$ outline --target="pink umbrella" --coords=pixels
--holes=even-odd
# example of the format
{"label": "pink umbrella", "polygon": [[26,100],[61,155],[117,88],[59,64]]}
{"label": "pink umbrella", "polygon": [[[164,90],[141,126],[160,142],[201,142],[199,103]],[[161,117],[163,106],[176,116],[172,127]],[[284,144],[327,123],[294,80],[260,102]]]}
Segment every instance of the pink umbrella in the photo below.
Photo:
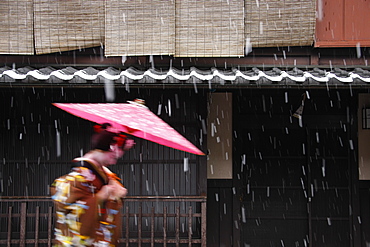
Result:
{"label": "pink umbrella", "polygon": [[165,122],[154,114],[144,105],[139,104],[136,102],[132,102],[128,103],[53,103],[53,105],[79,117],[101,124],[109,122],[112,126],[112,127],[120,131],[166,146],[188,152],[200,155],[204,155],[205,154],[201,151]]}

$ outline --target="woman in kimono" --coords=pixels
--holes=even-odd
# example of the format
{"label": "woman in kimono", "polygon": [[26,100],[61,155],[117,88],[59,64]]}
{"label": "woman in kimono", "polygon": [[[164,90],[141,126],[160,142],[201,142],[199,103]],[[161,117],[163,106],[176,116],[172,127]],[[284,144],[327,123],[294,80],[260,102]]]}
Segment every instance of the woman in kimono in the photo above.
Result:
{"label": "woman in kimono", "polygon": [[92,150],[87,153],[82,157],[74,159],[76,165],[71,172],[55,180],[51,188],[52,197],[56,207],[56,226],[55,230],[56,246],[92,246],[97,247],[116,246],[121,230],[121,219],[120,210],[122,206],[122,199],[127,195],[127,189],[119,182],[119,178],[106,167],[110,165],[116,164],[117,160],[123,156],[124,152],[130,149],[134,144],[133,140],[127,138],[123,135],[116,133],[111,130],[110,124],[105,124],[97,129],[92,138]]}

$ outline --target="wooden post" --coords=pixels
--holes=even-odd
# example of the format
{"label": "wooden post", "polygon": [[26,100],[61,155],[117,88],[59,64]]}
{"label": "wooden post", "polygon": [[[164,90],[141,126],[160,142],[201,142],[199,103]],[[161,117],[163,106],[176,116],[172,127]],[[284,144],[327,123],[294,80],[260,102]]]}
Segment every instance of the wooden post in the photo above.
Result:
{"label": "wooden post", "polygon": [[154,224],[155,220],[154,222],[154,207],[152,207],[151,210],[151,247],[154,247],[154,226],[155,228]]}
{"label": "wooden post", "polygon": [[35,223],[35,247],[38,247],[39,235],[39,220],[40,210],[40,206],[37,206],[36,208]]}
{"label": "wooden post", "polygon": [[163,246],[166,247],[167,245],[167,207],[164,207],[163,212]]}
{"label": "wooden post", "polygon": [[130,246],[129,245],[129,207],[126,207],[126,220],[125,227],[126,225],[125,229],[126,233],[125,231],[126,239],[126,247]]}
{"label": "wooden post", "polygon": [[52,210],[52,206],[49,206],[48,211],[48,247],[51,247],[52,245],[53,231],[52,227],[53,215]]}
{"label": "wooden post", "polygon": [[192,219],[193,215],[192,210],[192,206],[189,206],[188,221],[188,242],[189,240],[188,246],[191,247],[192,245]]}
{"label": "wooden post", "polygon": [[206,223],[207,225],[206,218],[206,201],[203,201],[201,204],[201,245],[202,247],[206,247],[207,242],[206,241]]}
{"label": "wooden post", "polygon": [[180,241],[180,208],[178,207],[176,207],[176,247],[179,247]]}
{"label": "wooden post", "polygon": [[7,237],[7,247],[10,247],[11,245],[11,233],[12,217],[12,206],[10,206],[8,212],[8,227],[7,225],[8,229],[7,227],[8,232]]}
{"label": "wooden post", "polygon": [[142,241],[142,208],[140,205],[139,209],[138,218],[138,247],[141,247]]}
{"label": "wooden post", "polygon": [[27,204],[24,202],[22,203],[21,204],[20,222],[20,241],[19,245],[20,247],[24,247],[25,246],[25,242],[26,224],[26,219],[27,211],[26,213],[27,208]]}

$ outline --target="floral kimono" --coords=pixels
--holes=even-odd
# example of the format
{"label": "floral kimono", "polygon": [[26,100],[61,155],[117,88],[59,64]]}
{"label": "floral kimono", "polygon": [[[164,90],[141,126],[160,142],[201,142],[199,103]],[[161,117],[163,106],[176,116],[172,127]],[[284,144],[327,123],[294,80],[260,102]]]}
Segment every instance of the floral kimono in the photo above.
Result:
{"label": "floral kimono", "polygon": [[98,168],[91,159],[78,158],[73,161],[81,162],[81,166],[73,168],[70,173],[55,180],[51,187],[52,199],[54,200],[57,219],[56,220],[55,236],[56,240],[56,246],[64,246],[77,247],[82,246],[107,247],[116,246],[119,237],[121,232],[121,216],[119,211],[122,206],[122,199],[110,197],[108,200],[99,202],[95,194],[112,179],[119,179],[104,166],[104,171]]}

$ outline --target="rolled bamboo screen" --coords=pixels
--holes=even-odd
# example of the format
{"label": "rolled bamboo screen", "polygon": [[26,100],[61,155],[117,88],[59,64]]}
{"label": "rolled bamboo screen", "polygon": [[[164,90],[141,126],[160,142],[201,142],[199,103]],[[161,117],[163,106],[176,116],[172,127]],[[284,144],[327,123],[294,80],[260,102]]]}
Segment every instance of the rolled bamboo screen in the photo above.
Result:
{"label": "rolled bamboo screen", "polygon": [[33,0],[0,0],[0,31],[1,35],[0,44],[0,54],[15,54],[32,55],[34,54],[33,37]]}
{"label": "rolled bamboo screen", "polygon": [[164,55],[174,54],[175,40],[175,2],[170,0],[150,0],[132,1],[112,0],[106,2],[105,45],[105,56],[117,56]]}
{"label": "rolled bamboo screen", "polygon": [[294,0],[245,0],[245,27],[246,39],[250,39],[253,47],[293,46],[309,46],[313,44],[315,31],[315,20],[316,0],[302,0],[298,1]]}
{"label": "rolled bamboo screen", "polygon": [[80,49],[105,45],[105,56],[173,55],[180,57],[224,57],[243,56],[246,39],[251,41],[253,47],[292,46],[311,46],[314,41],[316,0],[244,0],[154,0],[127,1],[113,0],[108,1],[98,0],[4,0],[0,2],[0,28],[2,35],[0,42],[0,54],[23,54],[28,55],[49,53]]}
{"label": "rolled bamboo screen", "polygon": [[176,0],[176,49],[175,56],[182,57],[226,57],[243,56],[245,39],[244,34],[244,0],[216,0],[212,1],[204,0]]}
{"label": "rolled bamboo screen", "polygon": [[105,18],[104,9],[104,5],[105,1],[99,0],[34,0],[34,23],[35,49],[37,54],[41,54],[73,50],[104,45],[104,22]]}

